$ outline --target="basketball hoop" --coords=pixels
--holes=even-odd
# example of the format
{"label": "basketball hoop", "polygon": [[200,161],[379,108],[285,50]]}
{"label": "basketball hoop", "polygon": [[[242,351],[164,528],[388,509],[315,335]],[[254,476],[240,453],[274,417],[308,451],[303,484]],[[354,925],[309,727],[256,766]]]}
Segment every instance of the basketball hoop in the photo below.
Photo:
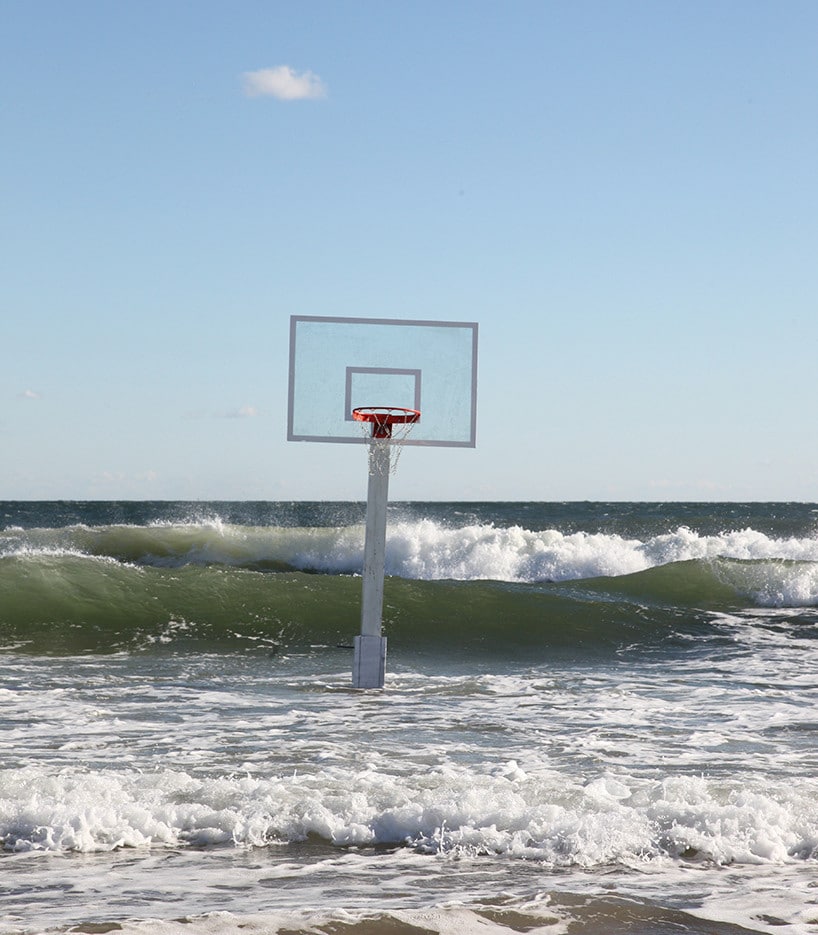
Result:
{"label": "basketball hoop", "polygon": [[354,420],[360,423],[370,446],[370,457],[369,462],[370,474],[395,473],[403,443],[409,435],[413,427],[420,419],[420,410],[401,407],[366,406],[353,409],[352,414]]}
{"label": "basketball hoop", "polygon": [[369,471],[362,580],[361,633],[355,637],[352,680],[354,688],[383,688],[387,639],[382,632],[382,618],[385,571],[386,529],[389,477],[395,470],[405,439],[420,418],[420,410],[401,407],[364,406],[352,409],[352,417],[363,429],[368,445]]}

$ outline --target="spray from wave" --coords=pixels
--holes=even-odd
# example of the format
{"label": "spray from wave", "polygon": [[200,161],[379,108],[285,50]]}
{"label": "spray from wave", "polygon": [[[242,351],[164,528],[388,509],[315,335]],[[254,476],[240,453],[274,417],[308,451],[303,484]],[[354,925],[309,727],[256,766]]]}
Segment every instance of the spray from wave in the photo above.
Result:
{"label": "spray from wave", "polygon": [[[685,527],[642,540],[608,533],[566,532],[475,524],[456,527],[425,519],[392,523],[387,540],[385,626],[394,646],[422,639],[486,649],[495,646],[616,646],[632,640],[657,639],[677,629],[682,610],[689,626],[699,626],[715,613],[733,613],[743,608],[808,609],[818,606],[818,540],[809,537],[777,538],[749,529],[705,537]],[[198,523],[7,529],[0,535],[0,638],[6,646],[23,645],[33,651],[70,652],[136,648],[187,641],[276,648],[287,644],[348,643],[358,627],[364,527],[277,527],[243,526],[212,520]]]}
{"label": "spray from wave", "polygon": [[[570,580],[630,574],[661,565],[692,560],[708,561],[719,559],[818,562],[818,538],[775,538],[751,529],[714,535],[701,535],[685,527],[642,540],[613,534],[581,532],[567,533],[552,529],[539,531],[482,524],[453,527],[430,520],[394,522],[388,529],[386,568],[388,574],[414,580],[493,580],[521,583]],[[217,519],[199,523],[93,527],[77,525],[52,529],[6,529],[0,536],[0,557],[23,554],[79,554],[156,567],[178,568],[186,565],[239,567],[256,570],[295,570],[339,575],[356,574],[361,571],[364,533],[361,525],[334,527],[257,527],[226,524]]]}

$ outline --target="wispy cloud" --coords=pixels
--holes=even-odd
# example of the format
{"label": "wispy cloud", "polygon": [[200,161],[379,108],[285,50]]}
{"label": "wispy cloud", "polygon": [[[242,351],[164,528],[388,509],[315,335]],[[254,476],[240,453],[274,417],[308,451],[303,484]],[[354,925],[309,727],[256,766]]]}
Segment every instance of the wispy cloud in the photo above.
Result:
{"label": "wispy cloud", "polygon": [[17,398],[29,400],[38,400],[42,398],[42,394],[38,392],[31,389],[25,389],[17,394]]}
{"label": "wispy cloud", "polygon": [[207,418],[218,419],[233,419],[254,418],[261,415],[260,411],[257,407],[250,405],[244,405],[239,407],[220,411],[211,411],[204,409],[189,410],[181,415],[184,420],[198,420]]}
{"label": "wispy cloud", "polygon": [[310,70],[297,74],[288,64],[275,67],[246,72],[242,75],[245,94],[250,97],[270,96],[280,100],[320,99],[326,96],[326,88],[320,78]]}
{"label": "wispy cloud", "polygon": [[258,409],[253,406],[246,405],[224,413],[224,418],[250,418],[257,417],[259,413]]}

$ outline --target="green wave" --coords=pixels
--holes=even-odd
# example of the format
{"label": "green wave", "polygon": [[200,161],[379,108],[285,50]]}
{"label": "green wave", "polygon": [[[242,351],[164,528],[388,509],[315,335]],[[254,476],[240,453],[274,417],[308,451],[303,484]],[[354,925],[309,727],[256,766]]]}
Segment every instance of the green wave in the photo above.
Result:
{"label": "green wave", "polygon": [[[163,644],[207,646],[217,649],[254,647],[270,651],[285,647],[349,643],[359,628],[361,581],[360,577],[289,572],[272,573],[225,566],[188,565],[178,568],[140,566],[87,555],[35,553],[0,558],[0,644],[40,653],[104,652],[144,648]],[[746,603],[734,578],[751,575],[755,563],[711,563],[688,561],[654,568],[631,575],[561,583],[515,584],[492,581],[424,581],[390,578],[385,581],[384,626],[391,647],[446,646],[465,652],[530,651],[539,647],[561,647],[588,650],[609,648],[638,640],[659,640],[685,620],[699,626],[710,611],[726,611]]]}

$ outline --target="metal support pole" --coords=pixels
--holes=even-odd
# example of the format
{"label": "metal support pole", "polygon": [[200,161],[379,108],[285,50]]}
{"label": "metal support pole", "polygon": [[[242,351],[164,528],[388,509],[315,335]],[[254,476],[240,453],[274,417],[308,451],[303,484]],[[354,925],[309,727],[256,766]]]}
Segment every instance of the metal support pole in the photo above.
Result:
{"label": "metal support pole", "polygon": [[386,650],[386,638],[381,635],[385,560],[386,526],[390,457],[389,446],[372,442],[369,449],[369,473],[362,589],[361,634],[355,637],[352,681],[355,688],[383,688]]}

